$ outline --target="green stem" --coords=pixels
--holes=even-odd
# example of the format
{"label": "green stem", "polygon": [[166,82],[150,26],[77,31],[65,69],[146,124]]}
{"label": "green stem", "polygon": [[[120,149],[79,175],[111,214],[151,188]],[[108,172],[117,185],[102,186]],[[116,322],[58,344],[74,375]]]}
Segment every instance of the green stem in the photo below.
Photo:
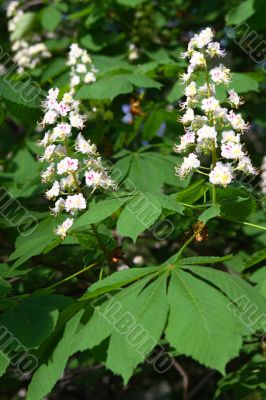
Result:
{"label": "green stem", "polygon": [[104,254],[106,259],[108,263],[110,262],[109,251],[108,249],[102,241],[97,229],[96,225],[95,224],[91,224],[91,227],[99,245],[99,246]]}
{"label": "green stem", "polygon": [[251,223],[244,221],[245,222],[241,221],[233,220],[229,220],[225,218],[222,219],[225,219],[229,221],[234,222],[248,226],[262,230],[266,230],[266,227],[264,226],[259,225]]}
{"label": "green stem", "polygon": [[[212,168],[214,168],[216,164],[217,160],[217,156],[215,144],[215,140],[212,140]],[[208,97],[211,97],[211,89],[209,75],[207,64],[205,61],[206,80],[207,87],[208,93]],[[212,185],[212,203],[215,204],[216,204],[216,189],[215,185]],[[212,125],[214,125],[213,117],[211,114],[210,120]]]}
{"label": "green stem", "polygon": [[181,256],[183,252],[190,243],[194,240],[196,233],[194,233],[183,245],[180,249],[177,254],[177,258],[178,260]]}
{"label": "green stem", "polygon": [[46,288],[45,289],[45,290],[49,290],[54,288],[66,282],[83,273],[90,269],[96,265],[98,264],[96,263],[94,263],[90,265],[89,266],[82,269],[68,277]]}
{"label": "green stem", "polygon": [[198,169],[197,168],[197,172],[203,175],[208,176],[210,176],[208,174],[203,172]]}

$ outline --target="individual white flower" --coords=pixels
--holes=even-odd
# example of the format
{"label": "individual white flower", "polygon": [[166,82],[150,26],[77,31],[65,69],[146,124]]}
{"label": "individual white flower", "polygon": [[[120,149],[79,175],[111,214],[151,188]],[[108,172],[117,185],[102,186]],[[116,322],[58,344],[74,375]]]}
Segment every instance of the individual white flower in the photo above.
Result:
{"label": "individual white flower", "polygon": [[220,185],[224,187],[228,187],[226,186],[231,183],[233,179],[233,173],[231,165],[229,163],[225,164],[221,162],[217,162],[216,165],[209,174],[209,180],[212,184],[216,185]]}
{"label": "individual white flower", "polygon": [[180,141],[180,145],[175,145],[174,147],[174,151],[178,153],[180,153],[186,150],[190,145],[195,143],[195,133],[193,132],[188,131],[185,135],[181,136]]}
{"label": "individual white flower", "polygon": [[56,144],[54,151],[54,155],[58,157],[64,157],[66,154],[66,150],[65,146],[64,146],[60,144],[58,144],[57,146]]}
{"label": "individual white flower", "polygon": [[54,124],[56,122],[58,115],[57,111],[50,109],[45,113],[45,114],[43,119],[41,123],[43,126],[47,124]]}
{"label": "individual white flower", "polygon": [[257,175],[259,172],[252,164],[252,163],[249,157],[245,155],[240,159],[236,168],[236,170],[239,170],[247,174],[253,175]]}
{"label": "individual white flower", "polygon": [[187,156],[189,157],[184,157],[183,162],[180,166],[181,167],[176,167],[176,171],[177,175],[181,178],[183,178],[196,169],[199,168],[200,164],[200,162],[196,154],[192,153],[191,153]]}
{"label": "individual white flower", "polygon": [[67,232],[73,224],[74,220],[75,219],[69,218],[67,218],[62,224],[57,227],[55,231],[56,235],[60,236],[63,240],[66,236],[66,234]]}
{"label": "individual white flower", "polygon": [[131,43],[129,46],[128,56],[129,60],[134,61],[132,60],[136,60],[140,57],[139,56],[138,50],[135,44]]}
{"label": "individual white flower", "polygon": [[182,73],[180,76],[180,79],[182,82],[183,83],[189,82],[188,81],[191,77],[191,73]]}
{"label": "individual white flower", "polygon": [[50,200],[59,196],[60,192],[60,185],[58,181],[55,181],[52,186],[51,189],[50,189],[45,192],[46,198]]}
{"label": "individual white flower", "polygon": [[193,69],[195,69],[197,67],[204,66],[206,65],[206,61],[203,54],[197,51],[194,51],[192,56],[190,60],[190,64]]}
{"label": "individual white flower", "polygon": [[76,72],[80,74],[86,73],[87,71],[86,65],[82,63],[80,63],[76,65]]}
{"label": "individual white flower", "polygon": [[41,179],[43,183],[46,183],[50,181],[54,177],[55,173],[55,165],[56,164],[52,163],[47,167],[47,169],[41,172]]}
{"label": "individual white flower", "polygon": [[197,35],[195,35],[197,43],[197,47],[200,48],[202,48],[210,43],[214,36],[214,32],[211,28],[207,27],[207,28],[203,30]]}
{"label": "individual white flower", "polygon": [[212,81],[216,83],[216,84],[220,84],[222,83],[227,85],[230,82],[231,76],[230,70],[227,68],[222,64],[220,64],[219,67],[216,67],[210,70],[210,74]]}
{"label": "individual white flower", "polygon": [[212,97],[208,97],[208,98],[202,100],[202,104],[201,106],[202,110],[206,113],[215,111],[218,107],[219,109],[219,102],[216,98]]}
{"label": "individual white flower", "polygon": [[88,64],[92,64],[92,60],[88,53],[86,53],[88,52],[83,50],[83,52],[81,56],[81,59],[82,63]]}
{"label": "individual white flower", "polygon": [[186,123],[192,122],[195,117],[194,110],[192,108],[188,108],[181,118],[180,117],[180,121],[184,124],[188,124]]}
{"label": "individual white flower", "polygon": [[85,117],[74,111],[71,111],[69,114],[69,118],[70,124],[73,128],[74,127],[78,129],[82,129],[84,127],[84,123]]}
{"label": "individual white flower", "polygon": [[220,43],[218,42],[212,42],[208,44],[206,52],[208,52],[206,53],[212,57],[218,56],[219,57],[224,57],[226,53],[225,54],[225,50],[222,50],[220,47]]}
{"label": "individual white flower", "polygon": [[52,139],[55,140],[59,140],[57,139],[63,140],[67,137],[70,137],[71,135],[71,126],[67,123],[59,123],[53,130],[52,135]]}
{"label": "individual white flower", "polygon": [[79,133],[75,142],[75,149],[79,152],[83,154],[95,154],[97,153],[97,149],[95,144],[91,144],[90,141],[86,141],[84,137],[83,137],[81,133]]}
{"label": "individual white flower", "polygon": [[66,157],[60,161],[57,165],[57,173],[60,175],[71,172],[77,171],[79,164],[77,159],[74,159],[70,157]]}
{"label": "individual white flower", "polygon": [[48,161],[52,160],[56,147],[56,145],[52,144],[50,145],[49,145],[45,148],[44,155],[38,159],[41,161]]}
{"label": "individual white flower", "polygon": [[64,210],[65,206],[65,201],[61,196],[55,203],[55,205],[52,209],[51,207],[51,212],[53,215],[57,215],[61,213]]}
{"label": "individual white flower", "polygon": [[45,147],[49,145],[52,141],[52,139],[49,131],[47,132],[46,132],[42,140],[38,141],[37,144],[37,145],[41,147]]}
{"label": "individual white flower", "polygon": [[76,189],[76,182],[75,177],[71,174],[66,177],[61,178],[60,181],[60,186],[63,191],[71,190]]}
{"label": "individual white flower", "polygon": [[213,117],[215,120],[219,119],[223,120],[221,121],[225,123],[227,122],[227,119],[228,109],[224,108],[219,106],[218,108],[213,111]]}
{"label": "individual white flower", "polygon": [[249,124],[244,121],[240,113],[238,114],[236,114],[231,110],[227,116],[228,121],[230,122],[233,128],[233,129],[243,131],[249,129]]}
{"label": "individual white flower", "polygon": [[16,12],[18,7],[19,7],[20,4],[19,1],[12,1],[8,4],[7,9],[7,13],[6,13],[8,18],[12,17]]}
{"label": "individual white flower", "polygon": [[71,77],[71,80],[70,85],[72,86],[76,86],[80,84],[80,80],[81,81],[79,76],[77,75],[75,75]]}
{"label": "individual white flower", "polygon": [[187,97],[191,97],[195,96],[197,92],[196,87],[196,82],[192,81],[185,89],[185,94]]}
{"label": "individual white flower", "polygon": [[261,192],[264,194],[266,194],[266,156],[264,156],[262,162],[261,167],[260,184]]}
{"label": "individual white flower", "polygon": [[96,188],[100,186],[101,186],[103,176],[102,172],[98,172],[91,169],[91,170],[85,172],[85,177],[86,185],[90,187]]}
{"label": "individual white flower", "polygon": [[233,90],[229,90],[228,93],[229,94],[228,101],[231,105],[232,106],[237,108],[241,105],[244,104],[241,97],[232,89]]}
{"label": "individual white flower", "polygon": [[81,56],[82,58],[83,51],[84,50],[80,48],[77,43],[72,43],[70,46],[69,57],[67,63],[67,65],[75,65],[77,62],[77,58],[78,60]]}
{"label": "individual white flower", "polygon": [[55,99],[55,101],[58,97],[59,93],[59,89],[57,88],[50,88],[48,92],[47,99]]}
{"label": "individual white flower", "polygon": [[57,110],[58,106],[57,98],[59,93],[59,89],[50,89],[48,92],[48,94],[45,101],[42,102],[43,108],[48,111],[49,110]]}
{"label": "individual white flower", "polygon": [[64,117],[67,116],[67,115],[70,110],[70,106],[66,103],[64,101],[60,101],[62,102],[58,103],[57,111],[58,111],[60,115]]}
{"label": "individual white flower", "polygon": [[73,214],[77,211],[80,211],[86,209],[87,204],[83,194],[79,193],[79,194],[72,195],[68,195],[65,201],[65,210],[70,213]]}
{"label": "individual white flower", "polygon": [[197,142],[200,143],[207,139],[208,140],[215,140],[216,142],[217,135],[217,131],[216,133],[215,127],[209,126],[207,125],[205,125],[197,131],[197,137],[198,135]]}
{"label": "individual white flower", "polygon": [[71,94],[69,93],[65,93],[63,96],[63,97],[62,101],[67,104],[72,103],[73,103],[73,98]]}
{"label": "individual white flower", "polygon": [[197,95],[204,96],[208,96],[209,94],[209,90],[211,93],[211,95],[214,95],[216,91],[215,84],[209,84],[208,86],[206,82],[205,84],[201,85],[198,89],[197,93],[199,94]]}
{"label": "individual white flower", "polygon": [[228,130],[230,131],[223,131],[222,133],[222,137],[221,144],[229,142],[236,143],[240,143],[240,136],[238,133],[237,136],[233,130]]}
{"label": "individual white flower", "polygon": [[91,83],[96,81],[96,77],[94,73],[93,72],[89,72],[85,75],[84,80],[84,82],[87,83]]}
{"label": "individual white flower", "polygon": [[221,156],[228,159],[233,159],[237,160],[241,159],[244,155],[244,153],[242,149],[242,145],[240,143],[236,143],[228,142],[221,145]]}

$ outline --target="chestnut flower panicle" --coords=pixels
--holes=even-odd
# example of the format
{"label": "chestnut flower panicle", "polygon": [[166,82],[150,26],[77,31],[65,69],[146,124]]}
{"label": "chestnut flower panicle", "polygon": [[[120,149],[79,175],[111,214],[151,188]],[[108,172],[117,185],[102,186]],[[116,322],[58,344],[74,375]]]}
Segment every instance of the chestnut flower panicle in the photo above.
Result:
{"label": "chestnut flower panicle", "polygon": [[77,43],[73,43],[70,47],[70,52],[69,50],[67,65],[71,67],[70,78],[70,87],[71,89],[70,91],[73,95],[76,91],[76,87],[83,83],[88,84],[92,83],[96,81],[96,74],[98,71],[93,64],[90,56],[86,50],[79,47]]}
{"label": "chestnut flower panicle", "polygon": [[[241,135],[249,128],[249,124],[244,121],[241,114],[234,111],[243,103],[242,98],[232,89],[228,90],[228,96],[226,103],[234,109],[225,108],[216,96],[216,89],[220,84],[227,86],[231,80],[231,71],[222,64],[209,70],[207,62],[209,58],[225,56],[225,51],[221,48],[219,43],[214,41],[214,33],[211,28],[206,28],[191,38],[187,51],[182,54],[182,58],[187,58],[189,62],[187,72],[181,76],[182,83],[185,83],[184,93],[187,99],[179,104],[183,113],[179,120],[184,126],[185,134],[180,137],[180,144],[175,145],[174,149],[175,153],[186,153],[181,165],[176,167],[176,173],[182,179],[194,171],[205,174],[208,169],[209,181],[214,185],[219,185],[225,187],[235,179],[236,173],[240,171],[245,174],[258,174],[257,170],[253,167],[250,159],[240,140]],[[201,166],[200,155],[211,156],[211,164],[209,168]],[[205,84],[200,86],[197,82],[197,71],[205,76]]]}
{"label": "chestnut flower panicle", "polygon": [[107,168],[104,167],[102,160],[97,151],[96,145],[85,139],[81,133],[85,123],[85,117],[79,112],[79,102],[73,99],[71,93],[65,93],[62,99],[59,99],[59,89],[50,89],[43,104],[43,108],[45,113],[41,124],[43,127],[48,127],[48,131],[44,134],[44,138],[38,142],[38,145],[43,148],[43,155],[38,157],[40,162],[46,163],[46,167],[41,173],[41,179],[43,183],[50,183],[50,188],[45,191],[46,198],[55,202],[51,210],[52,215],[57,215],[63,212],[71,215],[72,217],[65,220],[54,232],[63,239],[66,237],[68,229],[73,225],[75,215],[87,209],[87,202],[82,190],[94,192],[96,189],[107,190],[116,190],[116,185],[110,177]]}
{"label": "chestnut flower panicle", "polygon": [[[40,64],[43,59],[50,58],[51,54],[48,50],[46,46],[42,41],[41,35],[36,33],[29,33],[25,39],[12,40],[12,44],[11,49],[14,53],[13,60],[18,66],[17,70],[18,74],[22,74],[28,69],[34,69]],[[11,34],[14,32],[18,24],[24,16],[25,14],[22,8],[23,2],[17,1],[11,1],[8,5],[6,10],[6,14],[8,19],[8,30]]]}

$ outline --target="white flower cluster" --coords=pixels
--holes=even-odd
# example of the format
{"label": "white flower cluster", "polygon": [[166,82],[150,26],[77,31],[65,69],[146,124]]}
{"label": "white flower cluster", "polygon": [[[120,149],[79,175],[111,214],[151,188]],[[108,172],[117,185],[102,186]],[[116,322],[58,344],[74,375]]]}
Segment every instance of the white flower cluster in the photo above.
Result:
{"label": "white flower cluster", "polygon": [[265,194],[266,194],[266,156],[264,156],[261,167],[261,171],[260,182],[261,192]]}
{"label": "white flower cluster", "polygon": [[[85,210],[87,206],[86,200],[81,190],[88,188],[94,191],[99,188],[106,189],[115,189],[116,186],[109,176],[106,168],[103,166],[101,158],[98,153],[96,145],[86,140],[79,131],[83,129],[84,125],[84,116],[79,113],[79,101],[75,101],[70,93],[65,93],[62,99],[59,101],[59,89],[49,89],[47,97],[43,104],[45,114],[42,122],[42,126],[49,126],[49,130],[44,134],[44,138],[39,142],[39,146],[44,148],[43,155],[39,157],[39,161],[48,163],[46,169],[42,171],[41,176],[42,182],[51,184],[50,189],[45,192],[47,199],[55,201],[55,205],[51,210],[52,214],[57,215],[62,212],[66,212],[74,216],[77,212]],[[73,218],[69,218],[56,228],[56,233],[64,239],[67,231],[73,223]]]}
{"label": "white flower cluster", "polygon": [[90,56],[86,50],[81,48],[76,43],[72,43],[70,47],[68,58],[67,65],[71,66],[70,86],[72,95],[75,91],[75,88],[82,83],[90,84],[96,81],[96,76],[97,70],[93,64]]}
{"label": "white flower cluster", "polygon": [[[17,73],[22,74],[27,69],[34,69],[43,59],[51,57],[51,54],[44,43],[42,43],[42,39],[40,35],[36,34],[31,34],[27,36],[27,40],[15,40],[12,44],[11,48],[14,53],[13,59],[17,63],[18,67]],[[11,1],[7,7],[8,27],[9,32],[12,33],[16,28],[18,23],[24,15],[24,11],[20,9],[20,5],[19,1]]]}
{"label": "white flower cluster", "polygon": [[[231,78],[230,70],[221,64],[209,70],[207,64],[207,60],[216,56],[221,57],[225,55],[225,51],[221,49],[219,43],[213,41],[214,33],[210,28],[206,28],[190,40],[187,51],[182,56],[189,59],[188,71],[182,75],[182,81],[186,84],[185,91],[186,100],[179,105],[184,112],[180,120],[184,126],[185,134],[181,136],[180,143],[174,149],[176,153],[191,152],[183,160],[182,164],[175,169],[180,178],[184,178],[194,170],[206,174],[206,169],[211,171],[207,174],[211,183],[225,187],[234,179],[235,171],[241,171],[247,174],[257,174],[256,170],[253,166],[240,141],[241,134],[247,130],[249,126],[243,119],[241,114],[222,106],[216,96],[216,86],[221,84],[228,85]],[[244,103],[234,90],[229,90],[226,102],[234,109]],[[200,167],[200,155],[211,156],[212,160],[210,168]],[[204,85],[197,84],[196,71],[200,71],[206,76]],[[200,169],[204,168],[205,172]]]}

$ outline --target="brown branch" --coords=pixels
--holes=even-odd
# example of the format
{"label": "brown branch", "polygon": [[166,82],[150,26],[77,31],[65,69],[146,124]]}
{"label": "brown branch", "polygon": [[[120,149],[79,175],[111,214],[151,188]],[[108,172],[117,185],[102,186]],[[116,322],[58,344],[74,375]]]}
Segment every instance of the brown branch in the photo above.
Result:
{"label": "brown branch", "polygon": [[189,400],[189,396],[188,392],[189,386],[189,380],[188,376],[186,372],[180,364],[173,358],[172,360],[173,364],[173,365],[177,371],[178,371],[182,378],[183,392],[183,400]]}

